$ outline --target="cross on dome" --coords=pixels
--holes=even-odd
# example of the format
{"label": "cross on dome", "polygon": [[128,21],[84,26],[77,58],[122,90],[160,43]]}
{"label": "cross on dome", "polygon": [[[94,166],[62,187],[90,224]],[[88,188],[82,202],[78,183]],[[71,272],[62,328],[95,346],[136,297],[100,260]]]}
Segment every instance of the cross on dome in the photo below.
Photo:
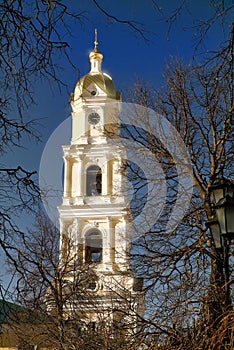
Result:
{"label": "cross on dome", "polygon": [[103,57],[103,56],[98,50],[98,44],[97,33],[97,29],[95,29],[95,34],[94,49],[90,54],[89,56],[91,64],[91,73],[100,73],[102,72],[101,65]]}

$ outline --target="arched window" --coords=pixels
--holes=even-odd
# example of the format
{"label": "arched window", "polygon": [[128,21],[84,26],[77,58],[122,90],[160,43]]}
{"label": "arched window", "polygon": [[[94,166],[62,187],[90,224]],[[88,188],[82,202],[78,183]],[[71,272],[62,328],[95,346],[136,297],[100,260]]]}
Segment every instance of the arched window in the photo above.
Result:
{"label": "arched window", "polygon": [[99,166],[93,165],[94,166],[90,166],[87,170],[86,187],[86,195],[89,196],[94,196],[101,195],[102,191],[102,174],[101,169]]}
{"label": "arched window", "polygon": [[96,230],[86,235],[85,244],[85,262],[88,263],[98,263],[102,261],[102,236],[100,232],[101,231]]}

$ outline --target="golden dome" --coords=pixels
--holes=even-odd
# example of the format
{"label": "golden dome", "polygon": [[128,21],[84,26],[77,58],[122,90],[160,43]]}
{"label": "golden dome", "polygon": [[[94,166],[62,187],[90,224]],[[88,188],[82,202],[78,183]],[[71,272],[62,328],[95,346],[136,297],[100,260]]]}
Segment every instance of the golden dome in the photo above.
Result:
{"label": "golden dome", "polygon": [[[100,72],[101,73],[90,73],[81,78],[77,84],[75,90],[75,99],[84,96],[88,96],[86,95],[92,94],[92,92],[94,84],[102,90],[109,98],[116,99],[116,91],[114,83],[111,77],[104,73]],[[77,93],[79,94],[77,97]]]}

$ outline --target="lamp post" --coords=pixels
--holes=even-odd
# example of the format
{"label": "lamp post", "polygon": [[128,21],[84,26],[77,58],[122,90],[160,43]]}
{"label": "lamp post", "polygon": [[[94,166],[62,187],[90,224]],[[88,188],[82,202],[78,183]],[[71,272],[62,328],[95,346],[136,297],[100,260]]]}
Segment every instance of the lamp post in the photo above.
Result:
{"label": "lamp post", "polygon": [[216,249],[220,252],[222,252],[223,266],[225,281],[226,290],[225,291],[225,303],[227,307],[231,304],[230,291],[230,283],[229,260],[229,247],[234,236],[234,182],[230,180],[226,179],[222,179],[217,182],[212,186],[210,188],[210,193],[213,200],[212,207],[214,214],[210,220],[206,224],[210,229],[214,242]]}

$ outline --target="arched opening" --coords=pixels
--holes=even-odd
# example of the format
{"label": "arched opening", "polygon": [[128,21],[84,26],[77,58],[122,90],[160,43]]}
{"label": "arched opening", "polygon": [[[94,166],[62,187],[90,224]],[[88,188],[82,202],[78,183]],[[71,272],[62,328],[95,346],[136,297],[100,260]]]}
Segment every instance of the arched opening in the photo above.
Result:
{"label": "arched opening", "polygon": [[102,236],[100,232],[101,231],[96,230],[88,234],[87,235],[85,241],[85,262],[88,263],[98,263],[102,262]]}
{"label": "arched opening", "polygon": [[101,169],[99,166],[93,165],[94,166],[90,166],[87,170],[86,185],[86,195],[89,196],[94,196],[101,195],[102,191],[102,174]]}

